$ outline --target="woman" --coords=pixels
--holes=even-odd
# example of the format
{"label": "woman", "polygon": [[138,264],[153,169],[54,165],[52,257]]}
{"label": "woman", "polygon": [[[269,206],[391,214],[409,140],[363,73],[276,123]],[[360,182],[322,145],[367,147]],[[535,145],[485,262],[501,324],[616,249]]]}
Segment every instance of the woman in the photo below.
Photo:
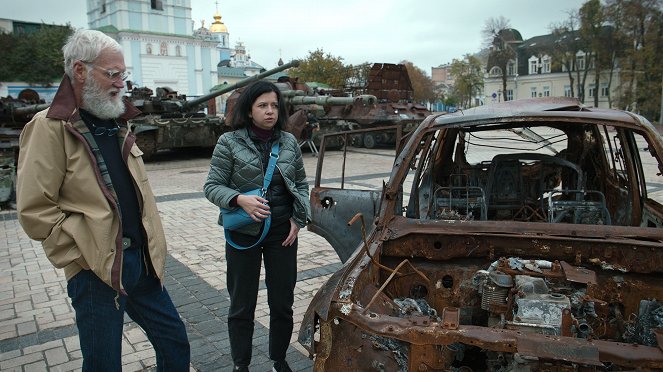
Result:
{"label": "woman", "polygon": [[[210,170],[204,188],[205,196],[215,205],[225,208],[241,208],[257,222],[230,233],[232,241],[243,246],[250,246],[258,240],[263,226],[262,221],[271,215],[271,226],[265,239],[256,247],[242,250],[234,248],[226,242],[227,284],[231,302],[228,318],[229,335],[235,371],[247,371],[251,360],[254,319],[262,257],[264,259],[270,316],[269,354],[274,363],[274,371],[291,371],[285,359],[293,328],[293,314],[294,290],[297,275],[296,260],[299,230],[305,226],[310,217],[308,187],[301,152],[293,135],[284,131],[287,115],[284,102],[279,90],[273,83],[258,81],[248,86],[239,97],[231,116],[234,131],[223,134],[219,139],[213,153]],[[265,169],[268,163],[272,146],[278,140],[280,149],[275,171],[265,197],[240,194],[262,187]],[[219,224],[224,224],[220,215]]]}

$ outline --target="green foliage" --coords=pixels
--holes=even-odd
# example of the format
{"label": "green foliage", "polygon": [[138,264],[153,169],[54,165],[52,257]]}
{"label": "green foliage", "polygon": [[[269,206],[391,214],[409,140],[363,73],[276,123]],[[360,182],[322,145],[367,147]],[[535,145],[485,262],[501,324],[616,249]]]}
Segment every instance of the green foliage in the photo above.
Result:
{"label": "green foliage", "polygon": [[13,76],[15,75],[13,72],[13,67],[11,63],[12,56],[9,51],[13,51],[17,42],[16,37],[15,39],[11,33],[0,33],[0,48],[3,52],[4,59],[3,63],[0,63],[0,81],[7,81],[14,80]]}
{"label": "green foliage", "polygon": [[58,26],[42,24],[41,28],[34,32],[26,34],[0,34],[0,48],[7,57],[5,62],[0,68],[0,81],[24,81],[28,83],[47,84],[59,79],[63,74],[63,57],[61,49],[69,35],[74,31],[70,25],[64,26]]}
{"label": "green foliage", "polygon": [[467,54],[463,60],[454,59],[451,65],[451,73],[455,80],[453,95],[457,102],[462,107],[471,107],[473,97],[480,93],[483,86],[483,75],[480,60],[474,56]]}
{"label": "green foliage", "polygon": [[615,27],[615,39],[620,41],[624,46],[620,54],[621,79],[620,94],[616,101],[620,108],[637,111],[652,121],[661,117],[661,82],[663,82],[663,65],[661,61],[663,57],[663,14],[662,3],[658,0],[609,0],[603,10],[606,16],[606,20]]}
{"label": "green foliage", "polygon": [[434,102],[436,97],[433,81],[423,70],[416,66],[412,62],[406,61],[401,61],[400,63],[405,65],[414,91],[414,100],[419,103]]}
{"label": "green foliage", "polygon": [[327,84],[335,88],[342,89],[345,84],[345,78],[347,74],[347,69],[342,62],[344,58],[332,56],[331,54],[325,54],[321,48],[314,51],[309,51],[308,57],[300,63],[299,67],[290,69],[289,76],[298,78],[303,82],[318,82]]}
{"label": "green foliage", "polygon": [[366,62],[358,65],[350,65],[346,66],[345,90],[347,93],[351,93],[356,96],[357,95],[365,94],[366,88],[368,84],[369,74],[373,63]]}
{"label": "green foliage", "polygon": [[491,66],[496,66],[500,68],[501,73],[503,101],[507,100],[506,90],[508,69],[508,65],[510,61],[515,61],[517,54],[512,42],[514,41],[514,35],[510,25],[510,21],[501,16],[498,18],[491,18],[487,20],[482,32],[485,42],[490,46],[489,61],[491,61]]}
{"label": "green foliage", "polygon": [[[369,74],[372,64],[368,62],[356,65],[343,65],[343,57],[337,57],[330,54],[326,53],[320,48],[315,51],[309,51],[309,55],[300,63],[299,67],[289,69],[289,75],[293,78],[298,78],[300,82],[316,82],[328,84],[335,89],[342,90],[356,94],[363,94],[366,88]],[[415,66],[411,62],[405,61],[400,62],[406,65],[409,77],[413,87],[415,101],[420,102],[432,102],[436,98],[432,81],[423,70]]]}

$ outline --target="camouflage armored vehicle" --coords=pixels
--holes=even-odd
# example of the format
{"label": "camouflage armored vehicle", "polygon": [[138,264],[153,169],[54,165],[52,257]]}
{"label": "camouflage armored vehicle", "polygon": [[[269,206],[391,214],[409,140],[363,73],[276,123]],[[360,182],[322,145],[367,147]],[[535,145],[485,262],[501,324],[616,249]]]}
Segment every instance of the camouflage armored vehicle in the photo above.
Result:
{"label": "camouflage armored vehicle", "polygon": [[[347,77],[348,85],[342,90],[311,89],[308,83],[301,82],[296,78],[287,78],[275,83],[281,90],[289,107],[290,118],[287,129],[302,141],[306,139],[306,123],[315,122],[315,128],[309,132],[316,146],[320,146],[320,139],[322,135],[336,132],[361,129],[369,129],[381,127],[401,126],[404,133],[411,131],[431,113],[424,105],[413,103],[413,89],[405,65],[375,63],[368,71],[365,78],[359,80]],[[361,147],[373,148],[379,145],[395,143],[395,131],[374,131],[355,134],[352,139],[353,145]],[[235,101],[241,90],[237,90],[227,101],[226,113],[231,112]],[[335,142],[326,145],[337,148],[340,137],[336,137]]]}
{"label": "camouflage armored vehicle", "polygon": [[13,200],[16,165],[16,160],[18,153],[18,138],[23,127],[32,117],[35,113],[48,107],[48,104],[44,104],[35,91],[29,89],[25,89],[19,94],[19,98],[7,97],[0,98],[0,208]]}
{"label": "camouflage armored vehicle", "polygon": [[[365,110],[374,107],[377,102],[377,97],[369,95],[362,95],[354,97],[339,97],[312,93],[305,85],[298,83],[293,83],[288,79],[282,79],[274,84],[279,88],[288,107],[289,118],[287,124],[286,131],[290,132],[301,142],[311,137],[317,147],[320,143],[322,135],[352,129],[353,124],[342,120],[337,121],[325,120],[326,114],[332,108]],[[243,89],[238,89],[227,99],[226,112],[226,118],[230,118],[236,101]],[[334,147],[341,145],[339,141],[327,145]],[[227,125],[233,125],[228,120]]]}
{"label": "camouflage armored vehicle", "polygon": [[[147,160],[159,150],[195,147],[213,147],[221,134],[230,127],[219,117],[201,112],[200,106],[218,96],[251,83],[270,75],[298,65],[299,61],[295,60],[260,74],[244,79],[237,83],[192,100],[186,100],[186,97],[166,88],[157,88],[157,95],[152,97],[152,90],[145,88],[133,88],[128,99],[142,111],[141,115],[128,122],[137,137],[137,143],[143,152],[143,157]],[[19,95],[18,99],[8,97],[0,99],[0,206],[12,200],[18,152],[18,139],[24,125],[29,122],[34,114],[49,107],[34,91],[27,89]]]}
{"label": "camouflage armored vehicle", "polygon": [[[368,94],[377,97],[377,104],[369,109],[357,107],[350,109],[331,108],[324,117],[322,121],[345,121],[351,123],[352,129],[363,129],[399,125],[405,134],[416,128],[431,112],[424,106],[414,102],[414,91],[405,64],[373,63],[365,79],[348,79],[348,84],[344,89],[347,94],[355,95],[360,94]],[[382,132],[366,132],[354,137],[353,145],[360,147],[373,148],[379,145],[395,143],[392,130]]]}
{"label": "camouflage armored vehicle", "polygon": [[[270,75],[298,65],[299,61],[295,60],[281,66],[242,80],[237,83],[215,91],[192,100],[187,100],[186,96],[166,88],[157,88],[156,95],[152,96],[152,90],[147,88],[132,88],[130,99],[135,106],[142,111],[142,115],[130,120],[129,124],[137,137],[137,144],[144,153],[144,158],[148,159],[160,150],[199,147],[213,148],[219,136],[230,128],[221,117],[214,115],[214,105],[212,100],[218,96],[249,84]],[[201,107],[205,103],[209,104],[209,114],[202,111]]]}

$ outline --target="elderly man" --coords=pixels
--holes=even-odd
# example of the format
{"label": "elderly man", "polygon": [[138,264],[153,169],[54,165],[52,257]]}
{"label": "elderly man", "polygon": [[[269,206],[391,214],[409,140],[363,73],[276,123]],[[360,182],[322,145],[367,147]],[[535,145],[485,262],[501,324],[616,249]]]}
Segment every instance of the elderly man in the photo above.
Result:
{"label": "elderly man", "polygon": [[128,75],[120,45],[106,34],[91,30],[77,30],[63,47],[65,75],[50,108],[39,113],[25,127],[21,135],[17,180],[17,206],[20,223],[29,237],[41,241],[46,255],[55,267],[64,269],[67,281],[67,290],[76,314],[84,371],[121,371],[121,344],[124,312],[144,329],[155,350],[158,371],[189,371],[190,351],[185,328],[163,284],[166,255],[166,241],[153,193],[148,182],[139,148],[135,144],[135,136],[127,127],[126,121],[140,112],[129,103],[123,101],[124,82]]}

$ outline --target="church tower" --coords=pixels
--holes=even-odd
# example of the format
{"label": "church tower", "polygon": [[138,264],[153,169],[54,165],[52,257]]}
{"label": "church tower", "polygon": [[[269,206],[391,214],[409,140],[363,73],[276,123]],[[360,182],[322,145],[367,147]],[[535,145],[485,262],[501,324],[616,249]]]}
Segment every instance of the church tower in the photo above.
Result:
{"label": "church tower", "polygon": [[104,32],[118,41],[123,49],[127,70],[131,72],[131,80],[135,86],[147,87],[155,91],[159,87],[167,87],[181,94],[196,96],[207,94],[218,81],[217,66],[219,62],[218,39],[209,32],[194,32],[191,14],[191,0],[87,0],[88,24],[90,28]]}
{"label": "church tower", "polygon": [[218,1],[217,4],[217,8],[216,12],[214,16],[214,21],[209,29],[210,33],[217,36],[219,43],[217,47],[221,61],[229,60],[231,55],[229,43],[229,34],[228,30],[226,26],[221,20],[221,16],[218,9]]}

